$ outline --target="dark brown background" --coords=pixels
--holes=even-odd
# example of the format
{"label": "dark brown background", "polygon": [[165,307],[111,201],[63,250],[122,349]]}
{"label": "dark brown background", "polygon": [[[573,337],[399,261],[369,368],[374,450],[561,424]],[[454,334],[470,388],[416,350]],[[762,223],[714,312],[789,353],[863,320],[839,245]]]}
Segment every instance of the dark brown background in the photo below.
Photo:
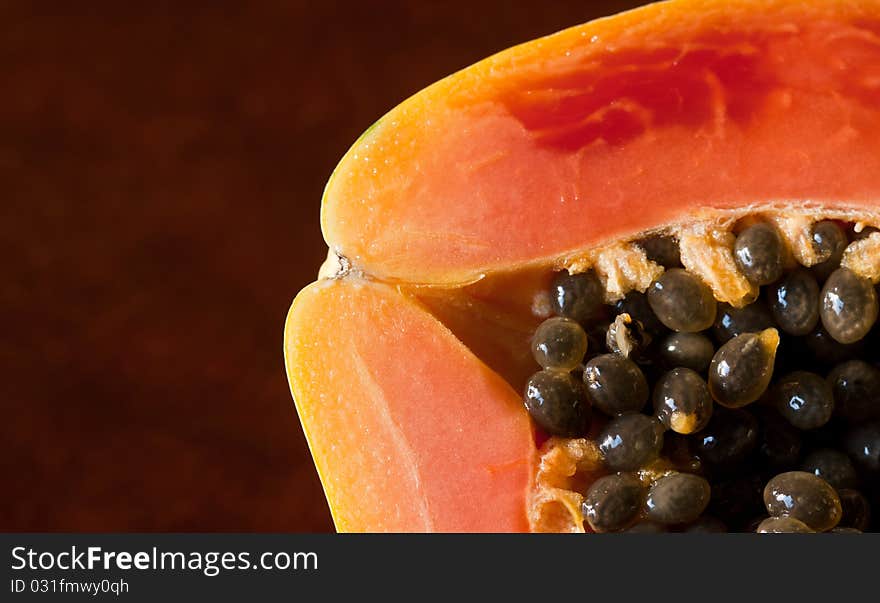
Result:
{"label": "dark brown background", "polygon": [[335,163],[361,131],[398,102],[438,78],[509,46],[640,2],[494,2],[300,2],[144,4],[124,2],[58,3],[52,12],[39,13],[42,3],[3,3],[0,8],[0,280],[2,390],[0,530],[326,531],[333,526],[291,402],[282,363],[281,335],[286,310],[298,290],[313,279],[326,251],[318,224],[320,192]]}

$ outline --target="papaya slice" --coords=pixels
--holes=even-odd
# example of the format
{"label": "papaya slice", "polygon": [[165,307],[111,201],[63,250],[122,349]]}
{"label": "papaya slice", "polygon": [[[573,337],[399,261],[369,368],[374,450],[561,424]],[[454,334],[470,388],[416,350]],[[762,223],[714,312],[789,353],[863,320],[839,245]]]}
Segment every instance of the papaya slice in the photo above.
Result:
{"label": "papaya slice", "polygon": [[[661,323],[653,338],[691,331],[709,342],[712,363],[679,360],[693,372],[660,377],[641,365],[653,390],[705,383],[705,395],[684,405],[701,411],[683,418],[681,408],[657,408],[656,419],[674,433],[739,431],[740,441],[754,444],[780,420],[801,429],[827,429],[833,403],[863,423],[848,439],[880,447],[874,410],[851,400],[846,367],[831,375],[835,398],[811,378],[782,376],[782,368],[820,370],[791,351],[816,345],[825,356],[856,351],[877,320],[876,297],[869,294],[880,275],[880,104],[880,1],[670,0],[592,22],[509,49],[442,80],[399,105],[370,128],[343,157],[327,184],[322,204],[322,227],[330,252],[317,281],[299,293],[290,310],[284,334],[286,368],[294,400],[339,531],[613,531],[631,524],[597,510],[609,491],[620,500],[679,500],[670,494],[689,487],[691,508],[642,514],[643,526],[715,521],[697,516],[705,509],[734,509],[727,492],[751,488],[750,478],[712,468],[718,449],[680,450],[683,440],[668,437],[636,465],[600,446],[602,439],[632,432],[648,419],[617,425],[612,402],[593,403],[595,419],[580,417],[577,433],[554,414],[536,429],[523,403],[524,386],[532,387],[531,337],[540,323],[559,310],[557,275],[587,273],[600,285],[601,319],[579,320],[589,343],[586,361],[600,348],[625,357],[650,344],[641,338],[648,289],[697,289],[710,296],[702,317],[687,298],[652,299],[648,315]],[[768,396],[810,386],[818,401],[806,419],[800,408],[764,419]],[[760,318],[778,309],[762,292],[778,291],[783,277],[807,292],[808,312],[772,314],[772,326]],[[748,374],[732,384],[717,363],[749,353],[764,363],[760,378]],[[676,242],[675,261],[665,263],[644,244],[654,234]],[[834,527],[841,519],[843,489],[817,525]],[[827,226],[847,239],[832,252],[820,229]],[[788,488],[820,488],[795,475],[775,480]],[[563,379],[589,382],[589,367],[581,363]],[[858,312],[847,314],[836,301],[858,297]],[[722,475],[710,488],[689,474]],[[848,453],[870,474],[875,459]],[[777,255],[754,262],[749,250],[767,251]],[[833,254],[835,277],[823,271]]]}
{"label": "papaya slice", "polygon": [[417,304],[386,285],[346,278],[313,284],[296,297],[287,322],[286,358],[300,414],[339,531],[521,531],[529,529],[523,502],[533,479],[535,452],[532,430],[518,393],[479,360],[439,322]]}
{"label": "papaya slice", "polygon": [[507,50],[441,81],[401,104],[376,123],[345,155],[327,185],[322,211],[322,228],[330,248],[373,277],[417,283],[450,284],[470,282],[485,273],[537,263],[560,262],[587,249],[705,212],[759,204],[800,204],[806,202],[876,214],[876,195],[880,182],[880,122],[878,77],[880,22],[877,2],[799,2],[783,0],[680,0],[652,5],[578,27]]}

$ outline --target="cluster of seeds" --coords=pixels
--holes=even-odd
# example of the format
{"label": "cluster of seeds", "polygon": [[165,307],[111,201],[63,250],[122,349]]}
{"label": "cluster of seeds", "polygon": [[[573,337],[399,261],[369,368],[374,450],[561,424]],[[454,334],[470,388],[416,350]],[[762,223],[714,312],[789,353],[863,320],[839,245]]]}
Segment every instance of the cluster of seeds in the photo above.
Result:
{"label": "cluster of seeds", "polygon": [[739,270],[761,293],[742,309],[717,302],[710,288],[698,277],[682,268],[675,238],[656,235],[638,242],[650,259],[666,268],[644,293],[633,291],[614,304],[604,303],[602,282],[594,272],[556,274],[550,294],[554,315],[541,324],[533,336],[532,352],[542,369],[529,379],[524,396],[525,404],[540,432],[560,437],[594,437],[607,471],[584,492],[583,516],[593,531],[742,531],[773,532],[869,531],[880,513],[880,392],[878,295],[872,282],[839,265],[847,246],[860,236],[850,224],[827,220],[813,224],[812,241],[819,263],[808,268],[793,264],[784,241],[772,224],[760,221],[744,227],[737,236],[732,255]]}

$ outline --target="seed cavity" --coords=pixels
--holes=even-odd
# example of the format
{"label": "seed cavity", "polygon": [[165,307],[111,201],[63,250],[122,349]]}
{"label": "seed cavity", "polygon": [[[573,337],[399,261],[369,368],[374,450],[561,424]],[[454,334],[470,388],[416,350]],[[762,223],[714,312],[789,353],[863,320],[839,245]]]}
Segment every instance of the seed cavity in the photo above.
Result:
{"label": "seed cavity", "polygon": [[531,354],[537,364],[522,396],[535,425],[540,459],[528,510],[533,529],[540,531],[648,532],[747,531],[763,533],[829,532],[852,533],[876,530],[880,507],[880,354],[876,282],[880,281],[880,229],[833,218],[815,221],[809,213],[771,213],[742,215],[670,229],[583,254],[553,276],[550,287],[527,293],[542,320],[531,337]]}

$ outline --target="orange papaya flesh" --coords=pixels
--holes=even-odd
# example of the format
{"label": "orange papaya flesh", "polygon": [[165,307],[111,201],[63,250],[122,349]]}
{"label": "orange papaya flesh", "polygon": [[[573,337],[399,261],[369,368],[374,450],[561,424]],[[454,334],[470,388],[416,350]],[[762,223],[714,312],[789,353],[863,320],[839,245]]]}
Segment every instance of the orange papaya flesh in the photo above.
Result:
{"label": "orange papaya flesh", "polygon": [[815,208],[819,214],[880,220],[880,2],[672,0],[591,23],[510,49],[437,83],[391,111],[354,144],[332,175],[322,203],[322,228],[339,266],[297,295],[285,329],[286,365],[293,395],[339,531],[518,531],[533,528],[528,519],[536,480],[566,490],[573,482],[557,478],[576,465],[582,476],[596,468],[589,443],[568,442],[558,455],[537,456],[543,437],[532,429],[518,391],[529,372],[528,337],[541,315],[536,296],[555,269],[570,266],[602,246],[650,231],[730,212],[737,215],[772,208]]}
{"label": "orange papaya flesh", "polygon": [[681,0],[649,6],[575,28],[510,49],[436,83],[388,113],[348,151],[327,185],[321,220],[328,246],[374,277],[415,283],[454,284],[473,281],[485,273],[532,264],[560,263],[586,249],[712,210],[760,204],[812,204],[874,213],[880,174],[880,3],[766,0]]}
{"label": "orange papaya flesh", "polygon": [[535,450],[532,430],[518,393],[486,366],[432,316],[415,302],[386,285],[349,279],[318,282],[299,293],[289,315],[285,351],[292,388],[313,455],[326,492],[337,529],[343,531],[528,531],[524,501],[534,473]]}

